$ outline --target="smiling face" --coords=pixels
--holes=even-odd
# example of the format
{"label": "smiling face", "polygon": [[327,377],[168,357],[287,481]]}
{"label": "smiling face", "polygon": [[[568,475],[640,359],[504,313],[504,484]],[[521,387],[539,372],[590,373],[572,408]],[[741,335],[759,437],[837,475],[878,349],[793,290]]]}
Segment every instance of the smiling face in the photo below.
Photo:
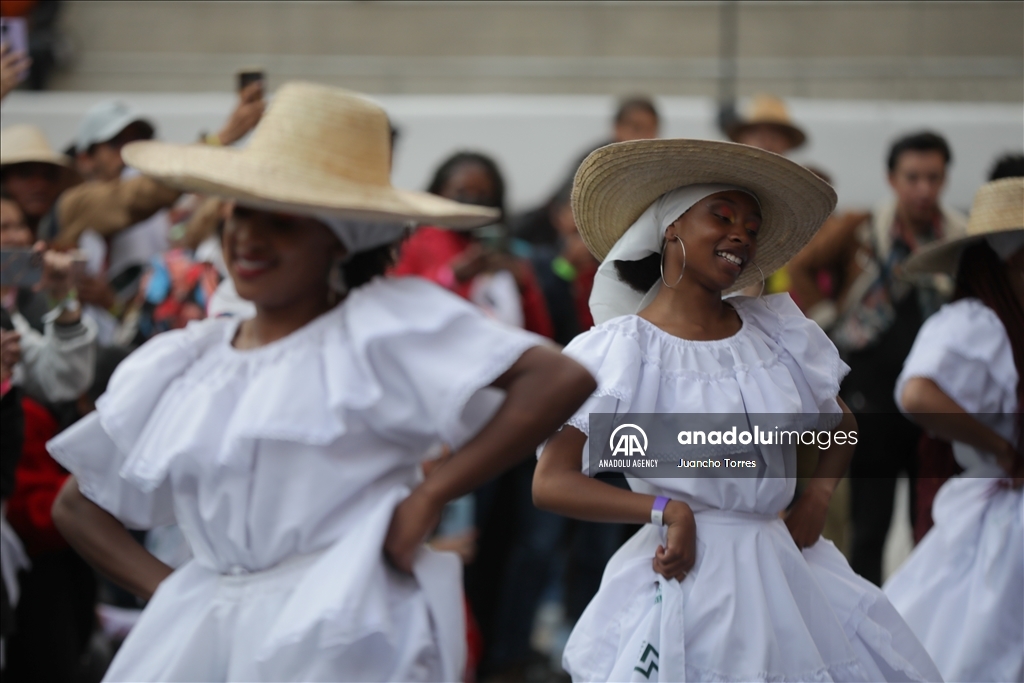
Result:
{"label": "smiling face", "polygon": [[223,237],[224,260],[239,295],[255,304],[258,309],[274,309],[292,306],[308,297],[310,301],[326,301],[328,296],[328,276],[330,268],[346,253],[340,241],[327,226],[314,218],[277,213],[229,205],[230,215],[226,221]]}
{"label": "smiling face", "polygon": [[[665,278],[670,283],[674,282],[682,269],[683,278],[712,291],[726,291],[734,285],[741,272],[753,262],[756,256],[757,237],[762,221],[760,208],[756,200],[745,192],[732,190],[713,194],[698,202],[666,229]],[[682,238],[685,249],[685,258],[677,238]]]}

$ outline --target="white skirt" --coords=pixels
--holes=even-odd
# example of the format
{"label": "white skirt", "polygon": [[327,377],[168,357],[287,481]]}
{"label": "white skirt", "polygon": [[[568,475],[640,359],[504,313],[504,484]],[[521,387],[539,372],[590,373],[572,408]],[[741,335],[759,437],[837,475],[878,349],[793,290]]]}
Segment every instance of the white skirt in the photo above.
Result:
{"label": "white skirt", "polygon": [[456,555],[422,549],[415,560],[413,576],[403,574],[386,565],[381,548],[394,505],[393,496],[386,496],[357,529],[320,553],[292,557],[270,569],[251,573],[221,574],[191,561],[173,573],[159,587],[115,657],[104,681],[446,681],[463,676],[465,645],[460,563]]}
{"label": "white skirt", "polygon": [[946,482],[937,494],[933,506],[934,525],[901,568],[883,587],[887,596],[921,640],[947,681],[1024,681],[1024,491],[996,488],[994,479],[960,477]]}
{"label": "white skirt", "polygon": [[800,553],[781,518],[726,511],[697,512],[697,556],[695,565],[683,582],[665,579],[653,571],[652,562],[657,546],[664,543],[664,529],[646,525],[617,552],[607,567],[599,590],[572,632],[562,662],[574,681],[716,681],[727,682],[890,681],[933,681],[942,679],[925,650],[879,589],[855,574],[835,547],[824,539]]}

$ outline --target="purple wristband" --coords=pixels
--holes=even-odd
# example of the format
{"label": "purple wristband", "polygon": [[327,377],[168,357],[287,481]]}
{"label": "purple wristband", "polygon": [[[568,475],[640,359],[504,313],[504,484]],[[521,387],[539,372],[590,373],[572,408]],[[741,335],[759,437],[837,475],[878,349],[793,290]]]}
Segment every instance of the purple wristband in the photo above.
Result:
{"label": "purple wristband", "polygon": [[670,499],[663,496],[657,496],[652,507],[651,516],[651,523],[657,526],[664,526],[664,521],[663,519],[664,511]]}

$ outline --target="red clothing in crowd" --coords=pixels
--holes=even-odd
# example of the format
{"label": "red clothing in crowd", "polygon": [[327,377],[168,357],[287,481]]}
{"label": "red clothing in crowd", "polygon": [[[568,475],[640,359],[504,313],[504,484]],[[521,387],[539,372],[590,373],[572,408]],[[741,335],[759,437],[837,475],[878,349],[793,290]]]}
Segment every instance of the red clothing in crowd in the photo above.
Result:
{"label": "red clothing in crowd", "polygon": [[22,398],[24,418],[24,441],[22,455],[15,472],[15,489],[8,502],[7,515],[8,521],[19,537],[30,557],[53,551],[67,548],[68,544],[54,525],[51,514],[52,505],[58,493],[69,475],[46,451],[45,443],[57,434],[58,423],[48,409],[29,398]]}
{"label": "red clothing in crowd", "polygon": [[[452,273],[451,263],[459,257],[471,243],[471,237],[464,233],[432,227],[422,227],[402,244],[400,257],[391,274],[398,276],[419,276],[442,285],[464,298],[469,299],[472,282],[457,282]],[[549,338],[553,337],[553,330],[543,293],[529,264],[519,259],[520,271],[515,275],[520,287],[525,329]]]}

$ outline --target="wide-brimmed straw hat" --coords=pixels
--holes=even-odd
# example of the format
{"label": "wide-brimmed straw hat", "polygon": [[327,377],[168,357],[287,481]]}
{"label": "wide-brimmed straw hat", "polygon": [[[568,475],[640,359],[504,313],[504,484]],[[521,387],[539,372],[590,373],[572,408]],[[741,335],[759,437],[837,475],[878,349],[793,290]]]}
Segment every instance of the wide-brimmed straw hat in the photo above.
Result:
{"label": "wide-brimmed straw hat", "polygon": [[34,125],[26,125],[11,126],[0,131],[0,167],[8,166],[22,163],[44,163],[58,167],[67,180],[76,177],[74,170],[70,167],[70,161],[66,156],[52,149],[43,131]]}
{"label": "wide-brimmed straw hat", "polygon": [[769,95],[758,95],[752,99],[744,117],[729,127],[726,132],[732,141],[738,142],[743,134],[753,127],[760,126],[769,126],[776,129],[788,139],[791,149],[796,148],[804,144],[806,140],[806,134],[801,129],[794,125],[789,115],[788,109],[782,99]]}
{"label": "wide-brimmed straw hat", "polygon": [[904,262],[903,271],[908,276],[927,273],[939,273],[954,275],[963,249],[993,235],[1024,231],[1024,177],[1012,177],[993,181],[980,187],[974,198],[965,235],[955,238],[944,238],[923,247]]}
{"label": "wide-brimmed straw hat", "polygon": [[183,190],[238,200],[242,204],[271,211],[385,222],[415,222],[442,225],[455,228],[469,228],[490,224],[497,216],[496,210],[457,203],[427,193],[395,189],[390,182],[390,131],[387,116],[379,106],[357,94],[342,89],[303,82],[291,82],[280,88],[244,150],[204,145],[179,145],[148,141],[126,144],[121,153],[126,163],[167,184]]}
{"label": "wide-brimmed straw hat", "polygon": [[807,243],[835,207],[837,198],[833,188],[805,168],[781,156],[745,145],[727,142],[689,139],[658,139],[616,143],[597,149],[585,159],[576,173],[572,197],[573,212],[581,237],[598,260],[603,260],[615,243],[650,205],[664,193],[685,186],[697,184],[727,184],[747,189],[758,198],[762,214],[762,224],[758,234],[755,262],[761,270],[751,264],[744,268],[730,292],[757,283],[781,267]]}

